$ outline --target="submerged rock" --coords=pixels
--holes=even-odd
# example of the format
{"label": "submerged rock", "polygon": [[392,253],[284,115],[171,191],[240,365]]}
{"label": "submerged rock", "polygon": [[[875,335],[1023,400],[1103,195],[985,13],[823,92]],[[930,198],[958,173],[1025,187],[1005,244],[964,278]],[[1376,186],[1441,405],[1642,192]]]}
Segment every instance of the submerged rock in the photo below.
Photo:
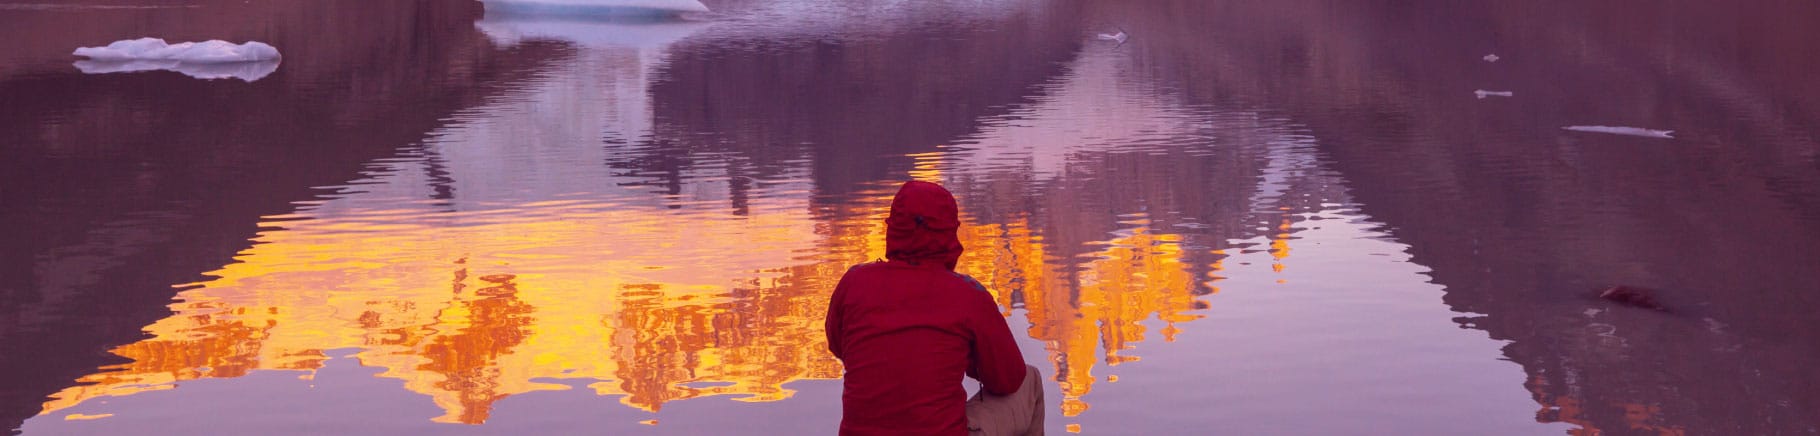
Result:
{"label": "submerged rock", "polygon": [[1667,311],[1666,307],[1662,305],[1656,297],[1656,292],[1652,289],[1620,285],[1604,288],[1599,294],[1599,298],[1626,305],[1660,311]]}

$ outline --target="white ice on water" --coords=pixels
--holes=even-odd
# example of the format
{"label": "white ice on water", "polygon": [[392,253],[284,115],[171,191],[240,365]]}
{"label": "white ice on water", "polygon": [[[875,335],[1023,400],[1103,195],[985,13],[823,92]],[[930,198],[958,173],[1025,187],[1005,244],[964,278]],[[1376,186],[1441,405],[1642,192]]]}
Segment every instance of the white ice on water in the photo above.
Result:
{"label": "white ice on water", "polygon": [[72,54],[89,58],[74,63],[75,67],[87,74],[98,74],[169,70],[200,79],[240,79],[251,83],[276,71],[281,56],[276,48],[262,42],[252,41],[240,44],[217,40],[171,44],[160,38],[142,38],[117,41],[106,46],[77,48]]}
{"label": "white ice on water", "polygon": [[1108,34],[1102,33],[1097,35],[1098,40],[1116,41],[1123,44],[1128,38],[1128,34],[1122,31],[1115,34]]}
{"label": "white ice on water", "polygon": [[216,40],[170,44],[161,38],[147,38],[117,41],[103,47],[84,47],[76,49],[73,54],[97,61],[120,61],[153,60],[175,61],[187,63],[227,63],[268,61],[281,59],[278,50],[270,45],[255,41],[239,44]]}
{"label": "white ice on water", "polygon": [[1477,98],[1482,99],[1495,96],[1498,97],[1512,97],[1514,94],[1510,91],[1491,91],[1482,89],[1480,90],[1475,90],[1474,93]]}
{"label": "white ice on water", "polygon": [[534,14],[565,15],[636,15],[669,14],[691,12],[708,12],[709,8],[698,0],[480,0],[491,10],[496,10]]}
{"label": "white ice on water", "polygon": [[1673,139],[1673,130],[1657,130],[1623,126],[1568,126],[1563,128],[1564,130],[1584,132],[1614,134],[1621,135]]}

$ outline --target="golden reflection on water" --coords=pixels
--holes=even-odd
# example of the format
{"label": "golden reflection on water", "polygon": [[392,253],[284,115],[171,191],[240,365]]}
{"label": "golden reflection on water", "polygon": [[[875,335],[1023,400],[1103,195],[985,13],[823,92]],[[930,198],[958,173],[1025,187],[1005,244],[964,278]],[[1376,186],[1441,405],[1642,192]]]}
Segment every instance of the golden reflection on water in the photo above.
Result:
{"label": "golden reflection on water", "polygon": [[[1575,426],[1565,432],[1571,436],[1596,436],[1608,433],[1592,421],[1588,413],[1590,408],[1583,399],[1573,396],[1557,396],[1548,393],[1548,379],[1532,374],[1524,384],[1534,400],[1542,405],[1536,413],[1536,421],[1544,423],[1566,423]],[[1661,436],[1686,436],[1687,430],[1683,427],[1663,423],[1661,406],[1628,402],[1620,402],[1606,405],[1610,409],[1623,411],[1624,432],[1628,434],[1655,434]]]}
{"label": "golden reflection on water", "polygon": [[1137,356],[1121,354],[1145,338],[1145,327],[1137,322],[1155,317],[1166,323],[1161,333],[1169,341],[1179,330],[1177,324],[1202,317],[1188,312],[1205,307],[1192,293],[1192,278],[1184,261],[1178,235],[1154,233],[1146,228],[1148,220],[1140,220],[1125,234],[1105,242],[1105,248],[1095,254],[1071,279],[1078,292],[1070,292],[1063,281],[1046,281],[1047,288],[1024,287],[1031,327],[1030,336],[1047,342],[1062,397],[1062,416],[1075,417],[1090,407],[1082,398],[1091,391],[1095,377],[1092,373],[1098,352],[1103,351],[1105,364],[1112,366],[1139,360]]}
{"label": "golden reflection on water", "polygon": [[[256,370],[303,370],[307,379],[329,359],[346,354],[432,399],[444,412],[436,422],[476,424],[485,422],[496,400],[535,391],[571,389],[561,379],[590,381],[585,387],[636,409],[658,411],[666,402],[727,394],[741,401],[779,401],[793,395],[783,384],[800,379],[838,379],[841,366],[826,350],[822,326],[827,294],[848,266],[883,256],[883,220],[893,191],[884,186],[836,205],[814,208],[802,194],[759,197],[746,217],[707,207],[665,208],[581,197],[521,204],[506,209],[448,212],[400,202],[389,209],[310,210],[271,219],[252,246],[206,281],[183,285],[173,315],[144,328],[152,337],[111,350],[133,361],[88,375],[44,404],[44,415],[93,399],[172,389],[183,380],[235,378]],[[1168,342],[1207,305],[1198,299],[1179,235],[1157,232],[1141,214],[1124,218],[1122,227],[1084,256],[1059,260],[1025,214],[1001,223],[980,222],[970,214],[961,236],[969,251],[957,268],[991,287],[1007,317],[1024,308],[1033,338],[1044,342],[1068,417],[1087,410],[1096,367],[1138,361],[1127,351],[1147,337],[1141,321],[1157,319]],[[914,178],[940,180],[936,156],[919,156]]]}
{"label": "golden reflection on water", "polygon": [[[477,225],[451,225],[404,210],[374,211],[266,224],[284,229],[266,232],[238,260],[180,294],[172,316],[145,328],[154,337],[112,350],[133,361],[84,378],[44,406],[47,413],[93,398],[172,388],[172,382],[203,378],[232,378],[260,369],[320,369],[329,349],[357,348],[361,364],[385,368],[381,376],[404,380],[406,389],[430,396],[446,413],[438,422],[484,423],[492,403],[509,395],[567,387],[536,379],[596,379],[587,387],[637,408],[655,411],[667,401],[728,393],[753,401],[779,400],[791,394],[780,385],[791,380],[837,378],[839,365],[824,349],[821,322],[826,285],[861,257],[851,250],[827,250],[816,262],[794,266],[777,264],[803,250],[813,250],[820,235],[828,246],[851,246],[865,235],[818,234],[806,208],[772,211],[731,220],[708,214],[678,214],[656,209],[597,207],[582,201],[526,205],[523,219],[500,215]],[[683,386],[694,381],[732,382],[712,387]]]}

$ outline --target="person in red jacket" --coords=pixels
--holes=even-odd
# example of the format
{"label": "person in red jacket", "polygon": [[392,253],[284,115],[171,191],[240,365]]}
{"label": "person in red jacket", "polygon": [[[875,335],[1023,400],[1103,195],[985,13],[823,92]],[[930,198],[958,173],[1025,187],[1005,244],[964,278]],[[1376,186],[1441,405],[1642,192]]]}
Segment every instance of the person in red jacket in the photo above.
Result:
{"label": "person in red jacket", "polygon": [[[973,278],[953,271],[964,249],[956,234],[959,224],[957,203],[949,191],[933,183],[914,181],[904,183],[894,198],[887,220],[886,259],[850,268],[835,288],[829,304],[825,327],[829,349],[846,367],[840,435],[1041,435],[1043,431],[1043,403],[1040,376],[1035,367],[1026,365],[1007,324],[991,294]],[[961,382],[963,374],[981,381],[981,393],[968,400]]]}

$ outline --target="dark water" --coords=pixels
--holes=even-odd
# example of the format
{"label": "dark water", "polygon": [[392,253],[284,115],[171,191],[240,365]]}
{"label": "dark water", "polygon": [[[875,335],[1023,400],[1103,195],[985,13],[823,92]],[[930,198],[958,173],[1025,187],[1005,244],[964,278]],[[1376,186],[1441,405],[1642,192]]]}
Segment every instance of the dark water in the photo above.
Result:
{"label": "dark water", "polygon": [[[838,420],[839,363],[826,353],[820,328],[827,292],[847,266],[882,254],[881,218],[895,184],[910,178],[940,181],[956,191],[965,212],[963,269],[993,288],[1029,360],[1045,370],[1051,433],[1128,434],[1813,434],[1820,431],[1820,296],[1820,34],[1820,4],[1805,2],[1517,2],[709,1],[716,12],[666,24],[488,16],[479,3],[459,1],[176,1],[31,3],[0,1],[0,140],[0,425],[29,434],[522,434],[527,433],[828,434]],[[69,50],[148,35],[175,40],[266,40],[286,56],[254,81],[196,79],[177,72],[83,74]],[[1616,306],[1590,294],[1615,283],[1656,289],[1667,312]],[[1563,130],[1570,125],[1674,130],[1670,139]]]}

